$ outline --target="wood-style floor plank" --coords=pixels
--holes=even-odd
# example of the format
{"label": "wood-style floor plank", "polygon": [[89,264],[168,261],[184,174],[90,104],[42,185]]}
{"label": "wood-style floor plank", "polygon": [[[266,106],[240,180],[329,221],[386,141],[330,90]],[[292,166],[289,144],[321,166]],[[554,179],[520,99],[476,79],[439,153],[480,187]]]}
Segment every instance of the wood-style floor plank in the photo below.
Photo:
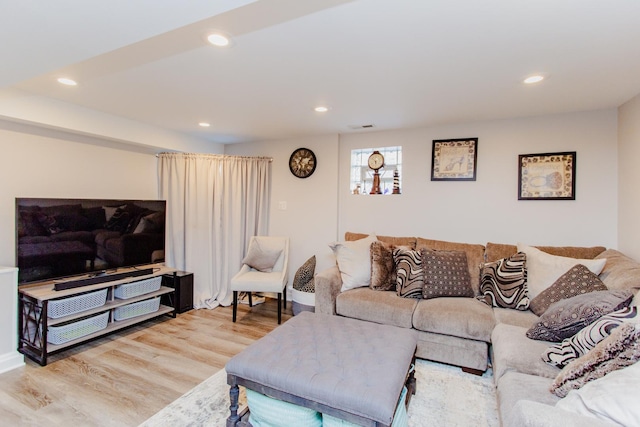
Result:
{"label": "wood-style floor plank", "polygon": [[[237,323],[232,323],[232,307],[221,307],[211,310],[192,310],[175,318],[164,317],[152,320],[49,357],[48,365],[43,367],[27,358],[25,366],[0,375],[0,426],[136,426],[195,386],[221,369],[229,359],[255,341],[277,327],[277,301],[268,297],[265,303],[250,308],[239,304]],[[283,312],[283,322],[291,317],[290,304]]]}

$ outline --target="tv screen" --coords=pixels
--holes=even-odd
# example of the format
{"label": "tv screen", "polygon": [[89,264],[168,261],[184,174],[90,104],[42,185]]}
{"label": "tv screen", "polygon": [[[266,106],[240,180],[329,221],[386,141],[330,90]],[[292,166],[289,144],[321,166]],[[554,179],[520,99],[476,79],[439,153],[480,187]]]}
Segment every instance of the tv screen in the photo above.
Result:
{"label": "tv screen", "polygon": [[16,262],[19,284],[23,284],[79,275],[91,275],[100,272],[116,271],[120,268],[164,261],[166,202],[162,200],[57,199],[45,198],[16,198]]}

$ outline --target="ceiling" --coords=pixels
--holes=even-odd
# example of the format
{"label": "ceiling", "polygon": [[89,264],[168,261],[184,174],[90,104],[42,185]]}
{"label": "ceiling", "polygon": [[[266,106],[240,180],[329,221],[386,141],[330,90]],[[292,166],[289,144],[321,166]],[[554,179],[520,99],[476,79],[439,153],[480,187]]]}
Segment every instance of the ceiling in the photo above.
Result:
{"label": "ceiling", "polygon": [[[543,0],[528,2],[508,0],[188,0],[112,0],[108,2],[77,0],[0,0],[0,59],[0,90],[53,100],[213,142],[224,143],[272,140],[314,135],[359,132],[358,126],[373,125],[375,129],[415,128],[442,124],[614,108],[640,93],[640,0]],[[231,47],[219,48],[206,43],[206,35],[217,29],[231,36]],[[526,86],[521,80],[538,72],[548,77],[541,83]],[[55,80],[63,75],[79,81],[76,87],[61,86]],[[318,114],[312,108],[326,104],[330,111]],[[212,125],[205,129],[197,125],[203,121]]]}

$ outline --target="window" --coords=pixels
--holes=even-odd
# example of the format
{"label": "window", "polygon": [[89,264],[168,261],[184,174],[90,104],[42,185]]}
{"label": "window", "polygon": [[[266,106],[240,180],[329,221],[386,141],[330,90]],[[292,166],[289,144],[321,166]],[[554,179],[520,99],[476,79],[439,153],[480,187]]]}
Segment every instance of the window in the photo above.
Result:
{"label": "window", "polygon": [[380,185],[383,195],[392,194],[393,190],[394,172],[398,170],[400,188],[402,188],[401,184],[402,170],[402,147],[396,146],[392,147],[371,148],[351,150],[350,190],[353,194],[368,195],[371,190],[373,183],[373,172],[368,166],[368,158],[376,149],[384,156],[385,162],[384,168],[379,171],[380,175]]}

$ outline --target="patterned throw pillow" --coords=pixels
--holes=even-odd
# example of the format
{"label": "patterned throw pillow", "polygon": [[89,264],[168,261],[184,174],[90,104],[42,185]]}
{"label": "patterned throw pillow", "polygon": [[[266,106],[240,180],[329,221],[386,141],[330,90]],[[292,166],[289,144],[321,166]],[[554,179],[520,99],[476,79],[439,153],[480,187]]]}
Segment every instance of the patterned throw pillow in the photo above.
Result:
{"label": "patterned throw pillow", "polygon": [[499,307],[520,310],[527,310],[529,307],[529,301],[527,284],[526,261],[526,254],[519,252],[510,257],[482,265],[480,284],[480,290],[481,294],[478,299],[493,307]]}
{"label": "patterned throw pillow", "polygon": [[560,343],[552,346],[545,350],[542,355],[542,359],[547,363],[561,368],[570,362],[586,354],[592,349],[601,341],[610,335],[613,330],[624,323],[633,323],[638,322],[638,310],[636,306],[627,307],[604,316],[582,329],[572,337],[565,339]]}
{"label": "patterned throw pillow", "polygon": [[624,324],[615,329],[611,335],[596,345],[592,351],[568,364],[558,375],[551,386],[550,391],[560,397],[565,397],[572,389],[578,389],[589,382],[603,377],[609,373],[631,365],[640,360],[640,325],[630,324]]}
{"label": "patterned throw pillow", "polygon": [[527,337],[532,339],[559,342],[574,335],[583,328],[605,315],[629,306],[634,294],[629,290],[615,290],[611,291],[598,291],[580,295],[554,303],[526,333]]}
{"label": "patterned throw pillow", "polygon": [[536,315],[540,316],[554,303],[562,299],[567,299],[577,295],[584,294],[595,291],[603,291],[608,289],[600,279],[585,266],[581,264],[577,264],[559,278],[548,288],[543,291],[537,296],[531,300],[530,308]]}
{"label": "patterned throw pillow", "polygon": [[393,257],[393,251],[397,246],[380,241],[372,242],[370,249],[371,263],[371,279],[370,288],[374,290],[388,291],[396,289],[396,268]]}
{"label": "patterned throw pillow", "polygon": [[292,287],[297,290],[302,292],[313,293],[315,292],[315,287],[314,276],[316,265],[316,259],[315,255],[310,258],[299,268],[295,274]]}
{"label": "patterned throw pillow", "polygon": [[469,273],[466,254],[464,251],[438,251],[425,248],[421,248],[422,267],[424,274],[424,279],[423,298],[427,299],[441,297],[472,297],[474,296]]}
{"label": "patterned throw pillow", "polygon": [[394,261],[396,265],[397,274],[396,291],[399,296],[407,298],[422,298],[422,293],[424,285],[424,279],[422,265],[421,255],[420,251],[397,248],[393,252]]}

